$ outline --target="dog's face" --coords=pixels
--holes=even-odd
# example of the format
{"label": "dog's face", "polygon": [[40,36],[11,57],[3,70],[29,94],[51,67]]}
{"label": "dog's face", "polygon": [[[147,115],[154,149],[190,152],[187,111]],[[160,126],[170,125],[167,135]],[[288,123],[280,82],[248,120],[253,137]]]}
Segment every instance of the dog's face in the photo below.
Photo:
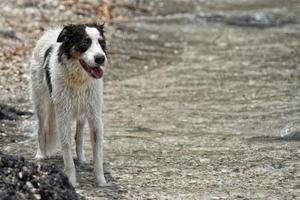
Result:
{"label": "dog's face", "polygon": [[103,75],[103,68],[107,62],[106,49],[106,43],[103,29],[103,25],[93,24],[83,24],[79,25],[69,25],[64,27],[57,39],[57,42],[63,43],[62,44],[59,51],[59,59],[64,55],[66,55],[68,59],[76,59],[90,76],[96,79],[100,79]]}

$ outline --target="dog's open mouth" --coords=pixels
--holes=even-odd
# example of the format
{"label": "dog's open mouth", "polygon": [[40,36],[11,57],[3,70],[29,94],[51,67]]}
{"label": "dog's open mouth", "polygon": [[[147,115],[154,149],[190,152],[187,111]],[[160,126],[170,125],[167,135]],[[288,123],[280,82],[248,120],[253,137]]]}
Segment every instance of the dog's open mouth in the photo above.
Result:
{"label": "dog's open mouth", "polygon": [[92,67],[87,64],[82,60],[80,59],[79,61],[82,66],[89,75],[96,79],[98,79],[102,78],[103,74],[103,71],[101,67],[99,66]]}

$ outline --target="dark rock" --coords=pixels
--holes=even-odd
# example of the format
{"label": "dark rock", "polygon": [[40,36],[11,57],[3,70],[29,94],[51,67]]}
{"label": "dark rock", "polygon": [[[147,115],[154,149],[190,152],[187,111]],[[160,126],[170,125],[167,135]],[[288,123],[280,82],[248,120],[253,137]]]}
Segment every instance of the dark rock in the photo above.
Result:
{"label": "dark rock", "polygon": [[54,200],[64,200],[70,199],[74,200],[78,199],[82,199],[76,192],[73,186],[69,182],[67,177],[57,166],[53,164],[45,165],[38,165],[34,163],[27,161],[22,157],[9,155],[5,155],[0,152],[0,199],[10,199],[19,200],[32,199],[36,200],[41,199],[45,200],[49,199]]}
{"label": "dark rock", "polygon": [[256,14],[248,15],[234,16],[225,18],[224,22],[230,25],[232,25],[246,27],[266,28],[283,26],[284,25],[288,24],[292,24],[296,22],[296,20],[290,17],[288,17],[281,15],[275,14],[255,13]]}
{"label": "dark rock", "polygon": [[15,31],[1,30],[0,31],[0,36],[7,38],[13,39],[19,41],[23,41],[17,36]]}
{"label": "dark rock", "polygon": [[262,28],[267,28],[283,26],[288,24],[292,24],[297,23],[295,19],[291,17],[278,14],[266,13],[252,13],[252,14],[228,16],[228,15],[215,14],[209,15],[199,15],[196,17],[203,19],[204,19],[209,22],[220,22],[229,25],[245,27]]}
{"label": "dark rock", "polygon": [[26,112],[20,111],[15,108],[11,106],[5,105],[0,105],[0,120],[5,120],[3,119],[10,120],[15,120],[19,118],[20,116],[25,115],[30,115],[34,114],[30,112]]}

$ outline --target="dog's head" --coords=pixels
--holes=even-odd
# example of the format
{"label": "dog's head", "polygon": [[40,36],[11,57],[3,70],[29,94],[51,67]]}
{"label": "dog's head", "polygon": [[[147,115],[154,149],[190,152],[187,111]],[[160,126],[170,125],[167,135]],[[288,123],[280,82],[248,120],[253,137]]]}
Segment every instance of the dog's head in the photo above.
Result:
{"label": "dog's head", "polygon": [[64,54],[68,59],[73,59],[77,60],[88,74],[92,77],[96,79],[100,79],[103,75],[103,68],[107,62],[106,47],[106,42],[104,34],[103,25],[95,24],[81,24],[79,25],[68,25],[63,28],[57,39],[57,42],[62,43],[60,47],[58,56],[60,60]]}

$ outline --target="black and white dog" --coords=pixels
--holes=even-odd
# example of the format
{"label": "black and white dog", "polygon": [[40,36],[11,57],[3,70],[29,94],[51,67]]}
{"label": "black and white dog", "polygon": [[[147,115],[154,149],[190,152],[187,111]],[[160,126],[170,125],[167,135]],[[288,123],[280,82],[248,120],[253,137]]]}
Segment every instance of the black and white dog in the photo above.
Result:
{"label": "black and white dog", "polygon": [[94,169],[98,185],[106,185],[103,168],[103,126],[101,117],[102,107],[103,83],[103,68],[106,64],[107,60],[106,51],[106,41],[104,36],[103,25],[93,24],[81,24],[79,25],[68,25],[64,27],[57,28],[46,31],[39,40],[33,52],[31,67],[31,95],[34,107],[38,120],[38,147],[36,157],[38,159],[43,159],[54,155],[57,147],[57,139],[59,139],[62,149],[65,171],[71,183],[76,186],[76,173],[71,148],[71,120],[76,119],[76,133],[75,137],[76,145],[76,151],[79,162],[84,162],[85,158],[83,150],[83,129],[86,120],[89,123],[93,154]]}

